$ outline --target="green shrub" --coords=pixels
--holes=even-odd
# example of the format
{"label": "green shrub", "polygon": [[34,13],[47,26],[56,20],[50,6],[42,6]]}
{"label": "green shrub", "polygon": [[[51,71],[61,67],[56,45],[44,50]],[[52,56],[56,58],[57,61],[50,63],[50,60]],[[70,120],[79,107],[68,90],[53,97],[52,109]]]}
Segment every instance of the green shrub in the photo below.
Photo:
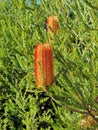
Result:
{"label": "green shrub", "polygon": [[[82,129],[93,130],[97,130],[98,126],[98,103],[97,99],[98,93],[98,39],[97,37],[98,33],[98,1],[86,0],[82,1],[78,0],[60,0],[48,1],[41,0],[40,5],[36,5],[36,1],[31,0],[29,5],[27,1],[22,0],[13,1],[15,0],[1,0],[0,3],[0,69],[0,130],[66,130],[78,130]],[[36,88],[34,81],[34,73],[33,62],[34,58],[33,54],[35,45],[44,42],[50,42],[53,48],[54,53],[55,75],[55,79],[53,85],[44,92],[41,90]],[[50,37],[46,32],[45,22],[47,17],[51,15],[57,15],[59,22],[59,29],[58,34],[54,34],[54,37]],[[93,126],[81,126],[81,122],[85,117],[86,115],[90,115],[96,122]]]}

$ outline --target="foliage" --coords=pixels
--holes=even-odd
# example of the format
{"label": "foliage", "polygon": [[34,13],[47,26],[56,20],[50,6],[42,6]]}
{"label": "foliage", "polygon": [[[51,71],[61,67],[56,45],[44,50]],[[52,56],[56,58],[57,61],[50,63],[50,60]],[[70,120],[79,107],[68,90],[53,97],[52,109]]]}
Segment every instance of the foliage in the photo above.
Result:
{"label": "foliage", "polygon": [[[0,69],[0,130],[66,130],[82,130],[81,124],[81,120],[84,119],[85,115],[90,115],[97,123],[93,126],[86,126],[85,129],[90,130],[97,130],[98,126],[98,100],[96,100],[98,95],[98,37],[97,39],[98,31],[98,4],[97,0],[82,0],[84,1],[76,0],[53,0],[55,1],[49,0],[40,0],[40,4],[36,4],[36,1],[32,0],[27,1],[23,0],[1,0],[0,3]],[[46,92],[37,89],[34,82],[33,63],[34,58],[33,54],[34,46],[37,44],[44,43],[46,42],[52,45],[54,53],[55,75],[55,80],[52,86],[49,89],[48,87]],[[52,37],[46,33],[45,20],[46,22],[47,17],[53,15],[57,15],[59,22],[59,32]]]}

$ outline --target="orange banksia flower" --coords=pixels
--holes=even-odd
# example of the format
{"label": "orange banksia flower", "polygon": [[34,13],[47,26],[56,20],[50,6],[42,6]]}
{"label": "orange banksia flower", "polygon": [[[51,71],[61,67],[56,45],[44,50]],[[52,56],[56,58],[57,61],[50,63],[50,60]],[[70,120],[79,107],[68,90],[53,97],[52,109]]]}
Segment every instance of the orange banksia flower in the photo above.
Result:
{"label": "orange banksia flower", "polygon": [[52,32],[57,33],[58,29],[59,29],[58,20],[57,16],[51,16],[47,18],[46,24],[47,26],[46,27],[47,33],[53,34],[52,33]]}
{"label": "orange banksia flower", "polygon": [[39,44],[41,45],[36,45],[34,52],[34,69],[35,79],[36,85],[37,87],[41,87],[41,88],[45,89],[45,86],[50,86],[53,82],[54,78],[53,67],[53,54],[51,46],[48,44]]}
{"label": "orange banksia flower", "polygon": [[96,122],[92,116],[88,115],[86,115],[86,116],[83,120],[82,118],[81,124],[81,128],[85,128],[86,129],[88,127],[95,126],[97,122]]}

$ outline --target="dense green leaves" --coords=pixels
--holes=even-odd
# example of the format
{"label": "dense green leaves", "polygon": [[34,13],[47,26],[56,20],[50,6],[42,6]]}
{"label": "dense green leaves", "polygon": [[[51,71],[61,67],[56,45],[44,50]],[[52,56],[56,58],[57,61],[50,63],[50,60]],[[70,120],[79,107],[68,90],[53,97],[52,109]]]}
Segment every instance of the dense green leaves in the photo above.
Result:
{"label": "dense green leaves", "polygon": [[[98,125],[98,103],[97,99],[98,95],[98,29],[98,4],[97,0],[82,0],[84,1],[76,0],[41,0],[39,5],[36,4],[36,1],[32,0],[27,1],[23,0],[7,0],[1,0],[0,3],[0,130],[66,130],[82,130],[81,124],[81,120],[85,118],[85,114],[91,115],[97,122],[94,126],[86,126],[86,130],[97,130]],[[46,42],[52,45],[54,54],[54,65],[55,79],[53,85],[44,92],[36,88],[34,81],[33,54],[34,46],[37,44],[44,43]],[[57,15],[59,22],[59,32],[51,37],[46,32],[46,18],[51,15]]]}

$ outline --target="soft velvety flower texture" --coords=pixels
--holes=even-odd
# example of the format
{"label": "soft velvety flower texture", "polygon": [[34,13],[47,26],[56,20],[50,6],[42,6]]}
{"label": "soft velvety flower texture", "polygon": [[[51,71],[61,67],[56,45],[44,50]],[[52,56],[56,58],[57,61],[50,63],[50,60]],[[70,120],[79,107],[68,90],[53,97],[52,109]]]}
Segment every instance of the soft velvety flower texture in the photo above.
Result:
{"label": "soft velvety flower texture", "polygon": [[35,79],[36,85],[37,87],[41,87],[41,88],[45,89],[45,86],[50,86],[53,82],[54,78],[53,67],[53,55],[51,46],[48,44],[40,44],[35,46],[34,55],[34,67]]}

